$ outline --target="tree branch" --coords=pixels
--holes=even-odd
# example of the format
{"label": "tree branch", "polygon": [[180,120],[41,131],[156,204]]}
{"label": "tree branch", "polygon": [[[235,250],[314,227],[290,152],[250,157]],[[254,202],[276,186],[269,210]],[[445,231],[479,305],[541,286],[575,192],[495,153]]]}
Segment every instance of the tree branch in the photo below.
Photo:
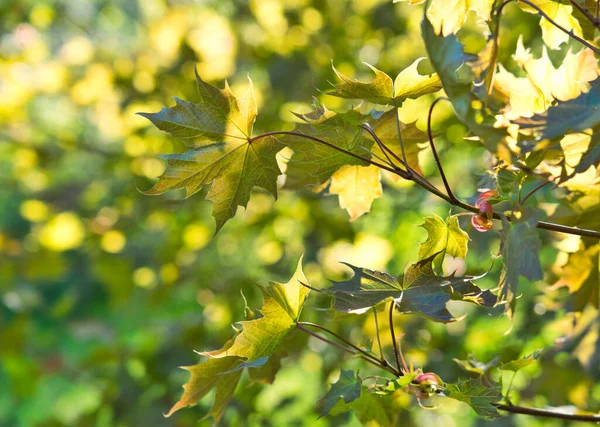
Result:
{"label": "tree branch", "polygon": [[391,337],[393,343],[393,347],[396,365],[397,369],[399,373],[399,376],[403,376],[402,368],[401,368],[399,352],[398,345],[395,334],[393,320],[393,312],[395,304],[395,300],[392,300],[390,305],[389,316],[389,325]]}
{"label": "tree branch", "polygon": [[521,414],[549,418],[561,419],[573,421],[600,422],[600,415],[594,415],[572,414],[547,410],[527,407],[519,406],[510,404],[492,403],[500,410],[516,414]]}
{"label": "tree branch", "polygon": [[[405,165],[411,175],[408,177],[406,171],[376,162],[336,146],[325,140],[298,132],[292,131],[274,131],[264,133],[248,139],[249,143],[265,137],[277,135],[289,135],[301,137],[320,143],[333,149],[397,175],[405,179],[413,181],[418,185],[452,205],[474,213],[479,213],[479,209],[467,203],[461,201],[455,198],[453,199],[439,190],[428,181],[417,173],[407,165]],[[569,234],[600,239],[600,232],[541,221],[539,221],[536,226],[538,228]],[[373,131],[370,127],[362,127],[366,130],[373,136],[378,139],[377,135]],[[492,219],[501,220],[502,216],[498,213],[493,213]],[[512,218],[507,215],[509,222]],[[384,149],[386,146],[382,142]]]}
{"label": "tree branch", "polygon": [[509,3],[513,2],[521,2],[526,4],[535,10],[544,18],[551,24],[569,36],[593,51],[600,56],[600,49],[594,46],[582,38],[573,33],[573,32],[566,29],[556,22],[551,18],[535,4],[527,0],[507,0],[501,4],[497,10],[497,13],[501,13],[502,9]]}
{"label": "tree branch", "polygon": [[436,163],[442,179],[447,193],[454,204],[458,201],[454,195],[449,184],[445,174],[443,168],[433,141],[433,137],[431,127],[431,122],[433,110],[436,104],[441,101],[445,100],[450,102],[450,99],[446,97],[440,97],[433,101],[431,105],[428,113],[427,130],[429,142],[433,153],[434,157]]}

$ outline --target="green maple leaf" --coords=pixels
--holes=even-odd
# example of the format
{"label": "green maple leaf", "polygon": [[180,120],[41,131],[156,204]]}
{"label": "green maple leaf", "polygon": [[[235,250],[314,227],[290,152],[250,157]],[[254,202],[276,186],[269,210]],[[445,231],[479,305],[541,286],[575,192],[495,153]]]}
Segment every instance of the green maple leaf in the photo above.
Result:
{"label": "green maple leaf", "polygon": [[491,386],[486,386],[480,378],[460,381],[455,384],[446,384],[446,389],[445,394],[451,398],[468,404],[477,414],[490,419],[497,419],[501,417],[493,403],[499,402],[502,398],[502,388],[498,383]]}
{"label": "green maple leaf", "polygon": [[[451,34],[446,37],[436,34],[429,19],[423,19],[421,28],[430,61],[440,77],[444,90],[452,103],[457,116],[482,142],[487,149],[493,153],[497,152],[500,145],[507,152],[511,152],[504,139],[506,135],[505,130],[493,127],[496,119],[486,107],[483,101],[477,94],[477,88],[475,84],[475,73],[468,64],[475,64],[478,69],[484,63],[492,67],[496,61],[481,61],[465,54],[463,46],[455,35]],[[477,73],[482,78],[488,79],[486,70],[476,69]],[[488,50],[484,49],[484,55],[489,55]]]}
{"label": "green maple leaf", "polygon": [[453,361],[458,364],[459,367],[468,372],[471,372],[480,375],[485,375],[493,368],[497,366],[498,362],[498,357],[494,357],[490,362],[484,363],[476,359],[474,355],[470,354],[469,355],[467,360],[461,360],[453,357]]}
{"label": "green maple leaf", "polygon": [[234,392],[243,369],[249,368],[251,378],[263,382],[272,382],[279,366],[281,358],[285,355],[278,347],[281,341],[294,327],[310,290],[301,284],[307,282],[301,267],[302,258],[300,260],[296,272],[287,284],[272,282],[261,289],[264,295],[264,304],[260,311],[263,317],[253,320],[242,321],[242,330],[221,349],[200,354],[210,357],[207,362],[184,368],[191,373],[191,378],[184,386],[184,393],[180,400],[172,407],[167,416],[186,406],[194,405],[210,391],[214,388],[216,392],[213,407],[208,415],[212,415],[216,423],[219,420]]}
{"label": "green maple leaf", "polygon": [[446,254],[455,257],[465,259],[467,254],[469,237],[460,227],[457,216],[451,216],[444,221],[441,217],[434,215],[434,216],[425,218],[425,223],[420,226],[428,231],[428,237],[426,241],[421,244],[419,255],[419,261],[434,256],[434,265],[439,269]]}
{"label": "green maple leaf", "polygon": [[536,362],[540,356],[543,350],[537,350],[532,353],[520,359],[515,360],[503,363],[500,364],[498,368],[502,370],[512,371],[516,373],[521,369],[526,367]]}
{"label": "green maple leaf", "polygon": [[226,83],[223,91],[206,83],[196,74],[200,100],[198,104],[176,99],[176,106],[169,108],[163,108],[159,113],[138,113],[149,120],[157,127],[195,148],[185,153],[161,156],[167,161],[167,168],[159,180],[146,194],[154,195],[177,189],[186,189],[186,198],[201,190],[203,185],[212,185],[206,199],[213,201],[213,215],[216,221],[217,233],[227,221],[235,215],[238,206],[246,207],[252,190],[254,186],[262,187],[277,197],[276,180],[280,172],[275,156],[284,146],[274,137],[267,137],[256,139],[251,138],[253,125],[257,115],[256,102],[251,81],[246,94],[240,98],[235,97]]}
{"label": "green maple leaf", "polygon": [[336,91],[328,93],[330,95],[348,99],[356,99],[384,105],[388,104],[399,105],[406,99],[410,98],[415,99],[423,95],[436,92],[442,88],[439,77],[435,74],[429,75],[423,75],[419,74],[417,69],[418,65],[424,58],[419,58],[407,68],[398,74],[394,82],[391,77],[369,64],[365,63],[375,74],[375,78],[370,82],[364,83],[346,76],[333,67],[334,72],[342,82],[333,85]]}
{"label": "green maple leaf", "polygon": [[[294,150],[293,154],[288,163],[286,173],[286,187],[295,189],[307,185],[319,185],[324,183],[341,167],[347,165],[356,165],[367,166],[368,163],[315,141],[297,135],[286,135],[280,140]],[[305,135],[321,139],[335,146],[365,158],[370,158],[370,150],[374,142],[365,136],[366,132],[358,126],[367,121],[369,116],[364,115],[355,110],[350,110],[344,113],[338,114],[329,110],[324,106],[317,105],[312,113],[296,115],[305,122],[297,124],[295,130]]]}
{"label": "green maple leaf", "polygon": [[502,222],[502,230],[501,251],[503,259],[503,269],[500,281],[501,285],[501,295],[510,303],[508,308],[513,309],[515,301],[513,297],[516,293],[520,275],[532,281],[543,279],[543,274],[539,259],[541,244],[535,227],[537,223],[537,213],[530,209],[526,209],[512,216],[511,222],[503,215]]}
{"label": "green maple leaf", "polygon": [[184,386],[184,393],[180,400],[176,403],[166,415],[168,417],[178,410],[187,406],[194,405],[214,388],[215,390],[215,397],[213,407],[207,416],[212,416],[215,422],[218,422],[234,392],[243,370],[236,370],[243,362],[242,359],[235,357],[229,357],[222,359],[212,359],[200,364],[182,368],[191,372],[191,378]]}
{"label": "green maple leaf", "polygon": [[340,311],[358,313],[362,313],[385,300],[393,298],[399,312],[420,314],[432,320],[447,323],[455,320],[446,307],[446,303],[452,299],[466,301],[480,305],[490,307],[496,303],[496,297],[487,290],[483,291],[470,280],[477,278],[470,276],[460,277],[450,276],[444,277],[435,275],[433,268],[433,256],[410,266],[404,275],[397,278],[386,273],[356,267],[346,264],[354,271],[354,276],[345,282],[334,282],[334,285],[326,290],[334,296],[334,308]]}
{"label": "green maple leaf", "polygon": [[327,394],[320,398],[317,405],[321,409],[319,418],[320,418],[328,414],[331,409],[337,404],[340,399],[343,399],[344,403],[349,404],[361,396],[362,382],[361,378],[352,371],[348,370],[342,370],[339,378],[337,382],[333,384]]}

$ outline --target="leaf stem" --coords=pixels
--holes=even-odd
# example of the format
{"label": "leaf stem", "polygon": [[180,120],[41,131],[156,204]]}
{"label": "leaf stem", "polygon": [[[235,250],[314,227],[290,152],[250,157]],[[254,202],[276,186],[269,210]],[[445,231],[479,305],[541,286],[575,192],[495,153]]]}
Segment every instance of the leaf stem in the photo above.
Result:
{"label": "leaf stem", "polygon": [[596,423],[600,422],[600,415],[595,415],[573,414],[566,413],[547,410],[527,407],[510,404],[492,403],[497,409],[516,414],[521,414],[542,417],[560,419],[575,421],[596,422]]}
{"label": "leaf stem", "polygon": [[[406,171],[376,162],[346,150],[319,138],[293,131],[273,131],[264,133],[248,139],[249,143],[265,137],[277,135],[291,135],[306,138],[322,144],[372,165],[414,182],[418,185],[452,205],[474,213],[479,213],[479,209],[467,203],[461,201],[455,198],[454,200],[449,196],[442,192],[408,166],[406,165],[407,170],[412,174],[408,177]],[[600,232],[598,231],[584,229],[558,224],[541,221],[539,221],[536,226],[538,228],[569,234],[600,239]],[[498,213],[493,213],[492,219],[501,220],[502,215]],[[368,127],[362,127],[375,137],[377,137],[373,130]],[[510,221],[511,217],[507,215],[507,219]]]}
{"label": "leaf stem", "polygon": [[497,13],[501,13],[502,9],[509,3],[513,1],[519,3],[517,2],[521,2],[526,4],[537,11],[537,12],[551,24],[566,34],[570,37],[582,44],[593,51],[600,56],[600,49],[594,46],[582,38],[576,35],[572,30],[570,31],[566,29],[556,22],[551,18],[535,4],[527,0],[507,0],[498,7]]}
{"label": "leaf stem", "polygon": [[545,186],[552,183],[557,178],[555,177],[554,177],[549,180],[541,183],[531,190],[520,202],[520,206],[523,206],[527,199],[533,195],[536,192]]}
{"label": "leaf stem", "polygon": [[407,167],[407,170],[409,177],[412,176],[413,172],[408,166],[408,163],[402,136],[401,131],[400,121],[398,115],[398,110],[399,110],[396,99],[394,98],[393,103],[394,101],[395,116],[396,128],[399,141],[401,149],[402,156],[404,163]]}
{"label": "leaf stem", "polygon": [[428,115],[427,128],[428,137],[432,152],[439,171],[445,187],[447,193],[453,203],[457,203],[457,199],[454,195],[449,184],[445,174],[435,146],[433,141],[433,137],[431,127],[431,123],[432,115],[434,108],[438,102],[443,101],[450,101],[450,99],[446,97],[440,97],[433,101],[429,109]]}
{"label": "leaf stem", "polygon": [[248,139],[248,143],[251,143],[255,141],[269,136],[282,135],[288,135],[301,137],[312,140],[327,146],[337,151],[339,151],[362,161],[393,173],[398,174],[396,169],[389,167],[389,166],[378,163],[347,150],[339,147],[329,142],[319,138],[299,132],[293,131],[272,131],[257,135]]}
{"label": "leaf stem", "polygon": [[381,343],[379,329],[377,311],[375,307],[372,308],[373,311],[374,319],[376,330],[376,337],[378,344],[380,355],[381,360],[385,360],[387,364],[388,363],[384,356]]}
{"label": "leaf stem", "polygon": [[399,376],[403,376],[403,374],[400,362],[399,352],[398,345],[395,334],[393,320],[393,314],[395,303],[393,299],[390,304],[389,317],[389,325],[391,337],[392,340],[395,359],[397,369],[400,374]]}
{"label": "leaf stem", "polygon": [[301,325],[305,322],[299,322],[296,324],[296,328],[313,337],[319,340],[335,347],[351,354],[360,356],[363,360],[389,372],[397,376],[401,376],[393,367],[385,365],[379,361],[370,357],[372,356],[367,357],[360,353],[358,353],[352,348],[347,347],[334,341],[328,339],[307,329]]}

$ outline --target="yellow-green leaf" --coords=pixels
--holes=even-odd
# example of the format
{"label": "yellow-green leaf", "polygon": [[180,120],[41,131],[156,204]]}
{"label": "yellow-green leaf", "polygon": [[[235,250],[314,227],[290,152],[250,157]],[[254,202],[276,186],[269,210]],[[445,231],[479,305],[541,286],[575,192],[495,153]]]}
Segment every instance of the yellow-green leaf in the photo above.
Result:
{"label": "yellow-green leaf", "polygon": [[392,101],[393,97],[393,84],[392,80],[388,75],[369,64],[365,63],[375,74],[375,78],[368,83],[364,83],[346,76],[340,72],[333,66],[332,67],[337,76],[342,82],[333,85],[336,90],[329,95],[350,99],[360,99],[379,104],[386,104]]}
{"label": "yellow-green leaf", "polygon": [[308,282],[303,272],[300,259],[296,272],[287,284],[272,282],[267,286],[261,288],[264,298],[264,304],[260,311],[263,317],[258,319],[240,322],[242,330],[229,345],[220,350],[204,353],[212,357],[219,358],[231,356],[236,356],[250,362],[261,358],[268,357],[275,351],[281,340],[294,326],[299,316],[309,291],[308,287],[301,285]]}
{"label": "yellow-green leaf", "polygon": [[350,221],[353,221],[365,213],[370,211],[372,202],[382,195],[382,190],[380,172],[378,167],[370,165],[371,166],[344,166],[332,175],[329,190],[330,194],[335,194],[339,196],[340,207],[347,210],[350,215]]}
{"label": "yellow-green leaf", "polygon": [[455,257],[465,259],[467,254],[469,237],[468,234],[461,229],[456,215],[448,218],[445,221],[440,217],[434,214],[434,216],[425,218],[425,222],[420,226],[427,230],[428,234],[427,240],[421,244],[419,255],[419,260],[421,260],[434,256],[434,264],[439,268],[446,254]]}
{"label": "yellow-green leaf", "polygon": [[[580,37],[582,36],[582,30],[580,25],[576,18],[572,14],[573,10],[573,6],[564,4],[551,0],[529,0],[558,25]],[[549,49],[559,49],[561,44],[569,41],[570,36],[544,18],[540,18],[540,26],[542,30],[542,38]],[[539,12],[523,2],[518,2],[522,9],[528,12],[537,14]]]}
{"label": "yellow-green leaf", "polygon": [[336,90],[328,94],[330,95],[348,99],[353,99],[362,100],[383,105],[391,104],[398,105],[406,99],[410,98],[414,99],[426,94],[433,93],[442,89],[439,77],[435,73],[431,75],[421,75],[418,71],[418,64],[425,58],[419,58],[408,67],[399,73],[394,82],[387,74],[370,65],[365,63],[375,74],[375,78],[368,83],[364,83],[346,76],[333,67],[334,71],[342,82],[333,85]]}
{"label": "yellow-green leaf", "polygon": [[280,172],[276,159],[276,154],[285,147],[274,137],[267,137],[254,140],[250,138],[257,111],[252,82],[243,98],[236,98],[226,84],[224,91],[203,82],[197,75],[197,81],[202,102],[196,104],[177,99],[177,106],[170,108],[163,108],[160,112],[153,114],[141,113],[160,129],[196,148],[185,153],[162,156],[167,162],[167,168],[159,180],[146,194],[161,194],[167,191],[184,188],[188,197],[201,190],[203,185],[212,185],[206,199],[213,201],[213,215],[216,221],[217,233],[227,221],[234,216],[239,206],[246,207],[253,187],[258,186],[277,196],[276,180]]}

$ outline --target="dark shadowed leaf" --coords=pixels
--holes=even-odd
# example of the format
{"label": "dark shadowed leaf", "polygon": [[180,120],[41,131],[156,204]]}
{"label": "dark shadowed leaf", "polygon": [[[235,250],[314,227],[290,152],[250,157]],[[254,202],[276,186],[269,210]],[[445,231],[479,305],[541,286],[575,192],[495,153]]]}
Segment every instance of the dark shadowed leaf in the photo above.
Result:
{"label": "dark shadowed leaf", "polygon": [[386,273],[356,267],[346,264],[354,271],[354,276],[347,281],[341,282],[335,282],[333,286],[327,289],[334,297],[334,308],[340,311],[357,313],[361,313],[389,298],[393,298],[399,312],[420,314],[433,320],[443,322],[450,322],[455,320],[446,307],[446,303],[452,299],[472,302],[479,305],[490,307],[496,303],[496,297],[488,291],[483,291],[471,281],[474,277],[437,276],[432,268],[433,256],[410,266],[405,274],[397,278]]}
{"label": "dark shadowed leaf", "polygon": [[349,404],[361,396],[362,382],[361,378],[352,371],[346,370],[342,370],[338,381],[332,385],[328,393],[319,400],[317,405],[320,409],[320,417],[327,415],[332,408],[336,405],[339,399],[343,399],[344,403]]}

